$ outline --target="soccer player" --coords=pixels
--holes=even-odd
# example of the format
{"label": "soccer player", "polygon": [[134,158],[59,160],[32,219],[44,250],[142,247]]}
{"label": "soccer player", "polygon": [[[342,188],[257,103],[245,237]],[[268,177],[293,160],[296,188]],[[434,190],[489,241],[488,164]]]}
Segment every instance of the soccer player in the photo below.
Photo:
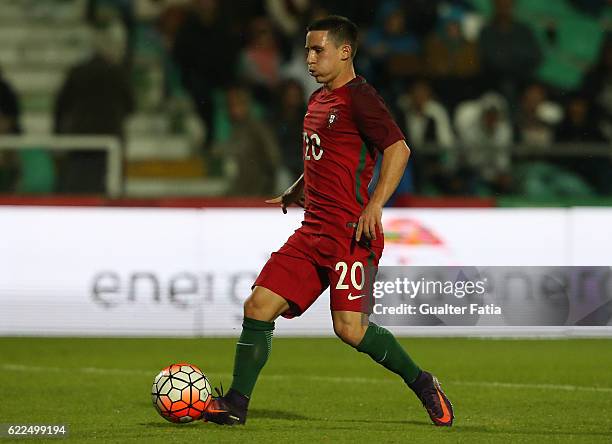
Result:
{"label": "soccer player", "polygon": [[[303,127],[304,173],[283,195],[266,202],[279,205],[286,214],[286,207],[294,203],[305,206],[305,216],[302,225],[268,261],[255,281],[252,293],[244,305],[243,329],[236,347],[232,386],[229,391],[214,398],[204,416],[206,421],[229,425],[246,423],[248,406],[256,381],[270,354],[275,319],[280,315],[287,318],[298,316],[310,306],[329,285],[334,332],[341,340],[401,377],[423,404],[435,426],[451,426],[454,418],[452,406],[435,377],[419,368],[387,329],[368,322],[370,309],[364,289],[365,270],[378,264],[384,244],[381,220],[383,206],[396,189],[411,153],[402,134],[381,98],[365,79],[355,74],[353,60],[357,47],[357,26],[341,16],[329,16],[310,24],[306,38],[307,71],[323,86],[310,96]],[[378,152],[383,154],[380,177],[372,196],[368,196],[368,188]]]}

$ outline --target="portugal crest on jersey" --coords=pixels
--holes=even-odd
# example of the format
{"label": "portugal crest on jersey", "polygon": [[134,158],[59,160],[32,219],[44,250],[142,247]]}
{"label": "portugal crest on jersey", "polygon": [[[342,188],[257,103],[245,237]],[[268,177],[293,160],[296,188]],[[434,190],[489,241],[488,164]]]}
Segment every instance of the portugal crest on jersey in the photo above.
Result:
{"label": "portugal crest on jersey", "polygon": [[331,128],[333,124],[337,121],[338,115],[337,110],[332,108],[329,113],[328,118],[328,128]]}

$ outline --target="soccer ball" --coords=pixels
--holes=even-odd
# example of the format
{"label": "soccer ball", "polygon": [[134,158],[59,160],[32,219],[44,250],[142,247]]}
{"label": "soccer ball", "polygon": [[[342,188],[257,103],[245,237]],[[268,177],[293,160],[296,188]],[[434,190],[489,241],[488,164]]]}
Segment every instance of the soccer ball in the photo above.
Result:
{"label": "soccer ball", "polygon": [[164,368],[155,378],[151,392],[153,405],[162,417],[171,422],[178,423],[187,423],[201,418],[212,398],[210,382],[199,368],[193,365],[185,363],[177,363]]}

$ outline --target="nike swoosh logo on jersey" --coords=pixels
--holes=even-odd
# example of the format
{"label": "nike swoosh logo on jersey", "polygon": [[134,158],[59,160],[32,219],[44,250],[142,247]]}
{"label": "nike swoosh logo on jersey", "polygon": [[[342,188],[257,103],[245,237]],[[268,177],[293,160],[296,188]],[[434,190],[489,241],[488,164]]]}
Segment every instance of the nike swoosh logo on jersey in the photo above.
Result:
{"label": "nike swoosh logo on jersey", "polygon": [[365,294],[358,295],[352,296],[351,292],[350,294],[349,292],[348,299],[349,300],[355,300],[361,298],[365,296]]}

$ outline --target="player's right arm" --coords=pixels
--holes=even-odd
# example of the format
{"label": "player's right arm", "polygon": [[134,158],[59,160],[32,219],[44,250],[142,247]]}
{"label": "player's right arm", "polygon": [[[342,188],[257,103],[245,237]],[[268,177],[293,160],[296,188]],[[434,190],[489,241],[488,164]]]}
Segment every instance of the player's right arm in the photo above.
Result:
{"label": "player's right arm", "polygon": [[363,140],[370,146],[374,147],[383,154],[381,173],[376,187],[368,203],[360,215],[355,235],[357,242],[361,240],[362,233],[367,239],[376,240],[376,230],[382,232],[382,208],[395,190],[402,176],[410,154],[410,150],[405,142],[405,137],[395,122],[383,100],[373,88],[364,82],[351,90],[353,116]]}
{"label": "player's right arm", "polygon": [[410,150],[403,139],[387,147],[384,151],[379,179],[375,189],[362,213],[359,218],[358,225],[356,231],[355,237],[358,243],[363,233],[367,239],[376,240],[376,231],[382,232],[382,209],[393,193],[396,189],[402,177],[410,155]]}
{"label": "player's right arm", "polygon": [[302,174],[295,183],[290,186],[283,194],[273,199],[266,200],[265,202],[269,204],[280,204],[282,210],[285,215],[287,212],[286,208],[295,202],[298,206],[304,207],[304,175]]}

